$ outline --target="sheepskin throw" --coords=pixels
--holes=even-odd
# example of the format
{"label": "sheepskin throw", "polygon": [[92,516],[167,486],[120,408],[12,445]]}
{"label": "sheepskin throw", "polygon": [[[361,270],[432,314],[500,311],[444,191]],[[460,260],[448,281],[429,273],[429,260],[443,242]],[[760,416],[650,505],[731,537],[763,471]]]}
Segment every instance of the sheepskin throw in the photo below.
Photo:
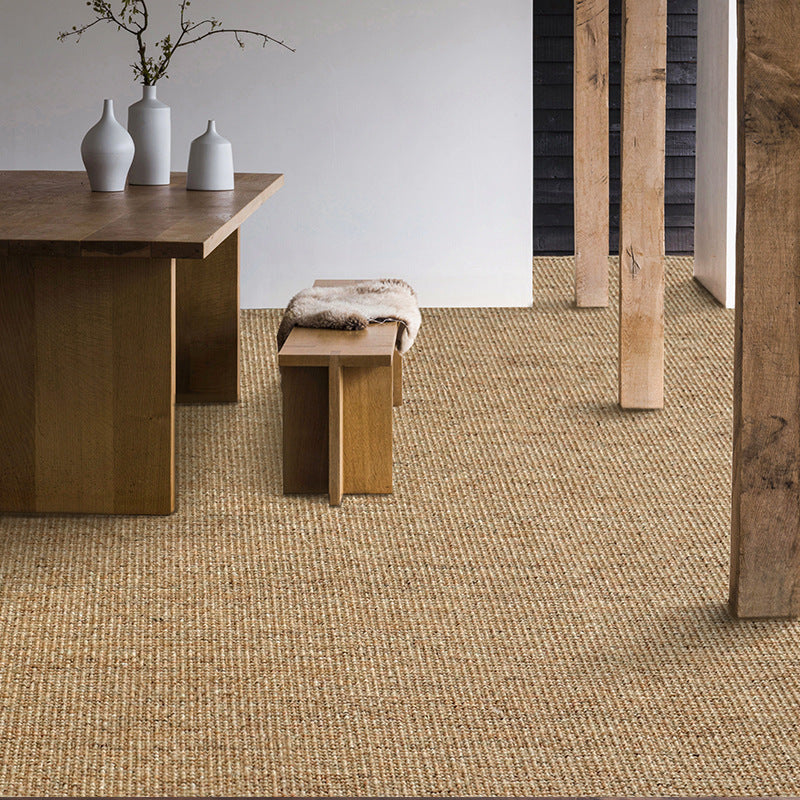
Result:
{"label": "sheepskin throw", "polygon": [[421,323],[421,318],[415,291],[410,285],[399,279],[379,279],[329,287],[314,287],[303,290],[293,297],[286,310],[277,334],[278,350],[282,347],[293,327],[323,328],[343,330],[362,330],[372,323],[400,321],[396,346],[401,353],[408,351],[413,344]]}

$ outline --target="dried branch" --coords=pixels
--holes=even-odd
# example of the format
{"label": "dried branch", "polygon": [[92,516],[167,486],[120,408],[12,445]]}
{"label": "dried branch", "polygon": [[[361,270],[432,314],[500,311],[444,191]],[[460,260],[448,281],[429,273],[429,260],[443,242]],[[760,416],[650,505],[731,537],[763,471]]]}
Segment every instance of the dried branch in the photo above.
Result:
{"label": "dried branch", "polygon": [[[180,48],[195,44],[212,35],[223,33],[232,34],[241,48],[245,47],[243,36],[251,36],[262,40],[262,48],[271,42],[295,53],[292,48],[283,41],[259,31],[235,28],[223,28],[220,21],[212,17],[195,23],[188,18],[187,10],[192,0],[179,0],[180,22],[180,33],[174,43],[169,33],[154,46],[160,50],[160,55],[156,58],[147,55],[147,45],[143,36],[149,25],[149,13],[146,0],[121,0],[121,12],[115,15],[109,0],[86,0],[95,15],[95,19],[81,26],[73,26],[72,30],[58,33],[59,42],[73,36],[78,42],[85,31],[100,23],[109,23],[135,37],[137,44],[138,62],[131,65],[135,76],[146,85],[153,85],[161,78],[168,79],[167,70],[176,51]],[[208,25],[211,29],[189,38],[192,33],[199,30]]]}
{"label": "dried branch", "polygon": [[76,42],[79,41],[83,33],[90,28],[102,22],[108,22],[109,20],[102,18],[98,18],[92,22],[80,27],[74,26],[71,31],[58,33],[57,40],[62,41],[71,36],[76,36]]}
{"label": "dried branch", "polygon": [[263,39],[262,47],[266,47],[269,42],[279,45],[292,52],[296,52],[296,50],[287,45],[285,41],[276,39],[264,33],[245,29],[233,29],[219,28],[208,32],[195,38],[176,45],[175,49],[181,46],[185,46],[196,43],[209,36],[224,33],[230,33],[234,34],[241,47],[244,48],[244,43],[239,38],[239,34],[245,34],[254,36]]}

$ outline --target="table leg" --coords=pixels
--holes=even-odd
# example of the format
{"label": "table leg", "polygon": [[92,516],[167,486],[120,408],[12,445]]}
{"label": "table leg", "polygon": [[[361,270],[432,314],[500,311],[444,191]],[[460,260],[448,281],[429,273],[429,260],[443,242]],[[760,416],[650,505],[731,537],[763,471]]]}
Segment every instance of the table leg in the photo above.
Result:
{"label": "table leg", "polygon": [[237,402],[239,397],[239,230],[233,233],[203,260],[177,260],[177,310],[176,398],[178,403],[216,403]]}
{"label": "table leg", "polygon": [[174,510],[174,263],[171,259],[40,258],[9,256],[0,259],[0,433],[0,512],[167,514]]}

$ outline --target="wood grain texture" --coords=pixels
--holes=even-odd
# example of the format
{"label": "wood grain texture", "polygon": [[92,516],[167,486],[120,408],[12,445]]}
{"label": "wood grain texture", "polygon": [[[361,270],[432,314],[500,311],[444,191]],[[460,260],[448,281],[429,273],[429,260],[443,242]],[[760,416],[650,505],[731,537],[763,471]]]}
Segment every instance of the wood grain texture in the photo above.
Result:
{"label": "wood grain texture", "polygon": [[363,331],[343,331],[296,328],[292,330],[278,356],[282,379],[283,409],[284,493],[318,493],[329,491],[332,504],[340,503],[339,486],[342,493],[392,493],[392,410],[395,393],[394,387],[399,361],[394,360],[397,322],[372,325]]}
{"label": "wood grain texture", "polygon": [[343,371],[337,353],[331,355],[328,373],[328,385],[329,397],[328,402],[329,426],[329,501],[332,506],[341,506],[343,490],[344,441],[343,437],[344,415]]}
{"label": "wood grain texture", "polygon": [[403,380],[403,356],[396,348],[393,354],[393,359],[392,363],[393,369],[393,406],[396,407],[402,406],[403,400],[403,390],[402,386]]}
{"label": "wood grain texture", "polygon": [[344,369],[343,398],[344,415],[343,428],[343,488],[345,493],[364,493],[383,494],[392,492],[392,366],[379,367],[349,367]]}
{"label": "wood grain texture", "polygon": [[178,260],[176,265],[177,295],[176,303],[177,349],[176,359],[177,403],[216,403],[237,402],[239,398],[239,286],[240,244],[239,233],[237,229],[203,260]]}
{"label": "wood grain texture", "polygon": [[273,194],[284,184],[281,174],[236,173],[234,190],[227,192],[186,192],[184,174],[174,173],[169,186],[129,186],[124,192],[112,193],[90,192],[85,172],[0,171],[0,252],[45,256],[122,256],[164,258],[204,258],[229,236]]}
{"label": "wood grain texture", "polygon": [[666,0],[624,0],[622,35],[623,70],[622,75],[622,164],[620,225],[619,404],[627,409],[657,409],[663,407],[664,319],[664,162],[665,156]]}
{"label": "wood grain texture", "polygon": [[35,340],[36,394],[35,401],[36,511],[113,513],[115,509],[114,494],[114,301],[114,272],[101,262],[80,263],[73,259],[37,259],[35,270]]}
{"label": "wood grain texture", "polygon": [[31,259],[14,256],[0,256],[0,470],[0,511],[22,512],[35,509],[35,344],[34,267]]}
{"label": "wood grain texture", "polygon": [[174,424],[174,269],[173,260],[25,258],[13,256],[0,261],[1,311],[0,365],[3,370],[2,410],[0,464],[0,510],[30,512],[142,514],[168,514],[174,509],[173,462]]}
{"label": "wood grain texture", "polygon": [[114,279],[113,343],[114,365],[114,514],[170,514],[175,508],[174,454],[175,358],[175,261],[170,259],[137,259],[121,263],[111,262]]}
{"label": "wood grain texture", "polygon": [[283,492],[287,494],[302,493],[327,493],[329,480],[328,467],[328,367],[281,367],[282,409]]}
{"label": "wood grain texture", "polygon": [[578,307],[603,307],[608,305],[609,182],[609,139],[608,76],[609,32],[608,0],[575,0],[574,23],[574,224],[575,246],[575,302]]}
{"label": "wood grain texture", "polygon": [[339,349],[342,366],[391,366],[397,333],[397,322],[370,325],[361,331],[342,331],[294,327],[279,353],[279,366],[328,366],[331,351]]}
{"label": "wood grain texture", "polygon": [[736,287],[736,335],[734,373],[734,429],[730,595],[730,610],[736,617],[785,617],[800,615],[800,275],[797,265],[800,261],[800,108],[798,87],[800,83],[800,6],[791,0],[749,0],[739,3],[739,174]]}

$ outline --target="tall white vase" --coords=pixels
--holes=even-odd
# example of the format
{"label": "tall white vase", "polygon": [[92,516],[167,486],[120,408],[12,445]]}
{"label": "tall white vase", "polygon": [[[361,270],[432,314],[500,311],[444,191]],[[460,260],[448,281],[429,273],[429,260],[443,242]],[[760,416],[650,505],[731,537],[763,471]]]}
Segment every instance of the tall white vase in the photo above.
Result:
{"label": "tall white vase", "polygon": [[105,98],[103,113],[100,121],[87,132],[81,144],[81,155],[86,169],[92,191],[105,192],[124,191],[126,183],[126,178],[134,156],[134,142],[123,126],[119,124],[114,115],[113,100]]}
{"label": "tall white vase", "polygon": [[143,96],[141,100],[131,105],[128,110],[128,130],[135,144],[135,154],[128,178],[130,184],[147,185],[164,185],[170,183],[171,127],[170,107],[156,99],[156,85],[143,85]]}

